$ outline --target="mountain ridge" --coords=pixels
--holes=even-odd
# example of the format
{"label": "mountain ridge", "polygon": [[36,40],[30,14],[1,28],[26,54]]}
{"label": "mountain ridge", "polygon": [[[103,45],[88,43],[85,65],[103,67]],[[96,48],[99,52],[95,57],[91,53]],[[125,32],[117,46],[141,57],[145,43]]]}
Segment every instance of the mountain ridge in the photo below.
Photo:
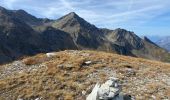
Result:
{"label": "mountain ridge", "polygon": [[[1,44],[0,45],[4,46],[4,50],[0,50],[5,52],[5,48],[10,48],[10,50],[6,49],[6,51],[10,51],[12,55],[7,55],[10,59],[10,57],[14,60],[22,56],[35,54],[39,53],[44,52],[58,51],[68,49],[78,49],[82,50],[83,49],[104,51],[117,53],[119,54],[137,57],[141,57],[155,60],[168,61],[170,56],[170,54],[165,50],[156,45],[148,39],[142,39],[133,32],[128,31],[124,29],[119,28],[114,30],[104,29],[97,28],[95,25],[91,24],[82,18],[78,16],[74,11],[56,20],[47,19],[43,19],[37,18],[29,14],[23,10],[8,10],[2,7],[0,10],[0,22],[2,22],[0,26],[0,32],[4,41],[8,41]],[[5,56],[7,54],[4,52]],[[14,47],[18,47],[17,49]]]}
{"label": "mountain ridge", "polygon": [[[91,37],[100,38],[99,40],[96,40],[100,47],[96,47],[95,49],[107,51],[118,52],[116,53],[133,56],[142,57],[153,59],[157,57],[156,53],[154,52],[150,52],[152,51],[148,49],[150,49],[154,50],[155,49],[156,52],[160,52],[162,56],[166,51],[163,50],[163,49],[156,45],[148,39],[142,39],[139,37],[133,32],[128,31],[124,29],[120,29],[120,28],[113,30],[109,30],[109,32],[106,28],[105,32],[91,24],[87,22],[83,19],[78,16],[77,14],[72,12],[57,20],[53,25],[53,27],[60,29],[63,31],[70,33],[75,35],[76,33],[76,37],[76,41],[78,36],[80,36],[80,37],[84,35],[83,32],[84,32],[86,32],[85,34],[90,36],[93,34],[97,34],[97,36],[93,36]],[[112,36],[113,38],[111,39],[107,37],[108,34]],[[79,42],[75,41],[76,42],[74,43],[79,45]],[[81,24],[81,22],[86,23],[85,25]],[[83,38],[78,39],[79,41],[83,40]],[[82,29],[84,29],[82,33],[80,30]],[[60,26],[61,23],[65,25]],[[75,37],[73,36],[72,36],[73,40]],[[73,31],[69,32],[71,31],[69,30],[75,30]],[[161,57],[157,59],[162,59]],[[113,33],[114,34],[109,34],[109,33]],[[116,40],[116,42],[114,41],[111,40]],[[153,55],[156,55],[156,56],[153,57]],[[84,36],[86,39],[88,38]],[[83,43],[85,42],[87,41],[83,41]],[[146,47],[150,47],[150,48],[146,48]],[[80,45],[82,46],[81,42]],[[95,45],[91,46],[94,47],[94,46]],[[154,49],[152,49],[153,46]],[[132,51],[133,49],[134,51],[134,52]],[[73,21],[71,20],[74,19]],[[81,19],[80,21],[78,20]],[[150,55],[152,56],[147,56]],[[91,44],[93,44],[92,42]]]}

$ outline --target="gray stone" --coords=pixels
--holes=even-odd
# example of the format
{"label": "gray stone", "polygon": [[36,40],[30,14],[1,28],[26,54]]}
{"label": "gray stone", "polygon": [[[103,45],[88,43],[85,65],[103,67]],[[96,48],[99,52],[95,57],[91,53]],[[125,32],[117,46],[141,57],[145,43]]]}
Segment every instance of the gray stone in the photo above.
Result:
{"label": "gray stone", "polygon": [[97,83],[92,91],[88,96],[86,99],[87,100],[101,100],[99,99],[106,100],[123,100],[123,95],[120,95],[121,90],[121,86],[119,85],[117,80],[119,79],[112,77],[110,77],[109,80],[108,80],[103,84],[101,85]]}

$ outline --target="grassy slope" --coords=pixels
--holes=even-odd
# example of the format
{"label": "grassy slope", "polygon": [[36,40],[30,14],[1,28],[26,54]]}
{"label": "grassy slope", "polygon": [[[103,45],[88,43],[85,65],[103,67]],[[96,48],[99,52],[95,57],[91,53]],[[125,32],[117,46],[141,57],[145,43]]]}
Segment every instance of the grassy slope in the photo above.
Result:
{"label": "grassy slope", "polygon": [[[114,54],[102,52],[88,51],[62,51],[56,53],[56,56],[49,58],[44,54],[40,54],[33,57],[29,57],[21,61],[23,64],[21,68],[14,71],[12,71],[8,74],[2,74],[6,71],[7,72],[11,70],[14,66],[15,62],[12,64],[2,65],[0,68],[0,99],[8,99],[27,98],[27,99],[40,97],[51,100],[58,98],[69,100],[72,99],[85,99],[85,95],[82,94],[82,91],[86,91],[86,94],[88,94],[96,82],[104,82],[107,78],[111,76],[115,76],[119,78],[120,82],[123,86],[123,93],[129,94],[133,96],[137,99],[149,99],[154,97],[158,100],[164,98],[170,98],[170,64],[138,58],[136,58]],[[92,61],[91,65],[85,65],[84,62],[87,61]],[[132,72],[128,72],[128,69],[132,70]]]}

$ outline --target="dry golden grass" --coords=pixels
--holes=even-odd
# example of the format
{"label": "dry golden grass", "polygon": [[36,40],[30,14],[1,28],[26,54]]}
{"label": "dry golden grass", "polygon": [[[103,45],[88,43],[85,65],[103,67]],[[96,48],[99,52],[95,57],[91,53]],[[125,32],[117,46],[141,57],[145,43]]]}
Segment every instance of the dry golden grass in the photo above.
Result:
{"label": "dry golden grass", "polygon": [[43,54],[39,54],[33,57],[28,57],[23,60],[23,62],[27,65],[33,65],[41,63],[45,61],[47,61],[47,57]]}
{"label": "dry golden grass", "polygon": [[[32,98],[43,97],[44,100],[54,100],[58,98],[68,100],[75,100],[84,96],[80,93],[84,90],[88,91],[90,87],[95,84],[99,80],[95,80],[95,78],[100,78],[103,82],[109,77],[106,72],[97,72],[104,68],[109,68],[115,71],[122,73],[121,76],[118,75],[117,77],[123,77],[120,79],[125,79],[126,72],[124,72],[124,69],[128,68],[132,69],[136,71],[136,75],[131,77],[146,77],[153,78],[157,77],[155,73],[165,73],[165,74],[170,72],[170,64],[154,61],[144,59],[118,55],[109,53],[92,51],[63,51],[56,53],[56,56],[49,58],[44,54],[40,54],[35,56],[26,58],[22,60],[27,66],[34,65],[38,66],[40,64],[46,66],[38,69],[37,71],[18,73],[17,75],[8,77],[9,78],[0,79],[0,91],[8,93],[15,96],[10,99],[18,99],[18,97],[30,99]],[[160,84],[154,85],[156,84],[145,84],[148,90],[156,91],[156,89],[160,87]],[[92,73],[98,73],[99,76],[96,77],[92,77],[91,81],[87,76]],[[86,65],[82,64],[86,61],[92,61],[91,65]],[[165,90],[167,96],[169,92],[168,89]],[[3,98],[4,94],[0,93],[0,97]],[[143,97],[150,97],[149,93]],[[130,90],[131,86],[128,86],[126,88]]]}

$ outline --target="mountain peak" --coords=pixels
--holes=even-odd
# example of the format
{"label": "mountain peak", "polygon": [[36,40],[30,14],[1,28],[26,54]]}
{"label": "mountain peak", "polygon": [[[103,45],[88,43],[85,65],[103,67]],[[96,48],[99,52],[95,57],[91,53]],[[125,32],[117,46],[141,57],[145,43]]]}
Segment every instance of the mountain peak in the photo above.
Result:
{"label": "mountain peak", "polygon": [[68,28],[69,31],[70,29],[74,32],[80,29],[80,27],[92,29],[93,27],[93,29],[96,28],[95,26],[87,22],[87,21],[80,17],[74,12],[70,12],[70,13],[62,17],[55,21],[55,23],[53,23],[53,27],[61,29],[66,28],[64,29]]}
{"label": "mountain peak", "polygon": [[74,12],[70,12],[70,13],[66,15],[77,16],[79,16]]}
{"label": "mountain peak", "polygon": [[75,12],[71,12],[67,14],[59,19],[59,20],[62,19],[77,19],[77,20],[81,19]]}

